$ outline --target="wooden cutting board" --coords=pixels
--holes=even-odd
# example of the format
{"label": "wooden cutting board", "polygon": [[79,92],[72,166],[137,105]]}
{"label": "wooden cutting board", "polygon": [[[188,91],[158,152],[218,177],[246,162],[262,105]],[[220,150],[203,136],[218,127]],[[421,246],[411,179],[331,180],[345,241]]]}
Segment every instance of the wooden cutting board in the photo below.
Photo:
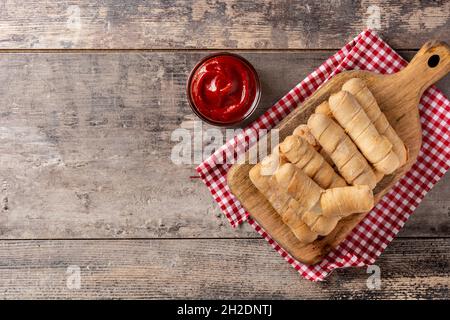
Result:
{"label": "wooden cutting board", "polygon": [[[278,124],[280,143],[287,136],[292,134],[293,130],[300,124],[305,124],[317,105],[328,99],[331,94],[339,91],[344,83],[348,80],[355,77],[363,79],[375,97],[380,107],[393,127],[402,139],[409,150],[409,159],[405,165],[392,174],[383,178],[374,190],[376,202],[409,170],[416,160],[422,141],[422,133],[418,109],[419,101],[425,89],[446,75],[450,70],[450,47],[445,43],[433,41],[425,44],[414,57],[407,67],[397,73],[390,75],[383,75],[359,70],[343,72],[335,76],[321,87],[308,99]],[[322,260],[328,252],[338,245],[364,217],[366,213],[355,214],[340,221],[332,233],[305,246],[301,244],[264,197],[252,184],[248,174],[253,164],[234,164],[228,173],[227,180],[232,192],[255,220],[287,251],[298,260],[304,263],[313,264]]]}

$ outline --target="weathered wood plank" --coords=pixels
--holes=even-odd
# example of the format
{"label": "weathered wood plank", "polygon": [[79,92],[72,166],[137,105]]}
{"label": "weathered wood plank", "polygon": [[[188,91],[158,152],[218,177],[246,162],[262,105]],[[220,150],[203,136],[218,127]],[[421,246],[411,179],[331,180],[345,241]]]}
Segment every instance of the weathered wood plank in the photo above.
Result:
{"label": "weathered wood plank", "polygon": [[84,0],[73,3],[65,1],[52,2],[33,0],[27,1],[9,0],[0,2],[0,48],[134,48],[148,49],[203,48],[280,49],[284,48],[301,49],[307,48],[320,49],[339,48],[368,26],[378,31],[395,48],[416,49],[432,37],[449,41],[450,15],[450,3],[446,1],[397,1],[393,0],[372,2],[344,0],[334,1],[249,1],[234,1],[221,2],[205,0],[171,1],[162,0],[145,2],[141,0],[96,2]]}
{"label": "weathered wood plank", "polygon": [[[421,298],[440,299],[449,297],[450,273],[450,240],[395,240],[377,262],[381,270],[381,290],[369,289],[366,284],[369,276],[365,268],[337,270],[324,283],[313,283],[303,279],[261,239],[246,240],[215,240],[142,240],[18,241],[0,241],[0,298],[7,298],[151,298],[263,298],[267,299],[298,298],[310,299],[314,298],[339,299],[345,298],[402,299]],[[78,267],[80,271],[80,289],[73,277]]]}
{"label": "weathered wood plank", "polygon": [[[185,100],[185,83],[188,72],[205,52],[126,52],[122,53],[52,53],[0,54],[0,204],[0,237],[10,239],[172,237],[255,237],[253,231],[247,226],[236,231],[231,229],[202,183],[197,179],[190,179],[195,165],[176,166],[170,160],[171,149],[176,143],[170,141],[172,130],[179,128],[191,128],[194,118]],[[289,52],[243,53],[259,71],[263,85],[262,112],[330,55],[331,51]],[[450,203],[449,196],[450,180],[448,176],[432,193],[410,220],[402,236],[448,236]],[[448,95],[450,88],[450,78],[440,82],[440,86]],[[413,52],[403,52],[409,59]]]}

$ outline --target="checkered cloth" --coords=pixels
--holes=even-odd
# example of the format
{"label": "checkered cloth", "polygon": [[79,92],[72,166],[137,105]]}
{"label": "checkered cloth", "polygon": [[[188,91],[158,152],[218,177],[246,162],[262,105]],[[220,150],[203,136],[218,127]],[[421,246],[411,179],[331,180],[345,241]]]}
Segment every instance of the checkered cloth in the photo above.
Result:
{"label": "checkered cloth", "polygon": [[290,91],[257,120],[228,142],[197,167],[197,171],[233,227],[246,221],[286,260],[305,278],[314,281],[321,281],[335,269],[339,268],[371,265],[393,239],[426,194],[440,179],[446,172],[450,165],[450,102],[436,87],[430,87],[424,94],[419,105],[423,134],[423,144],[416,163],[396,185],[383,197],[372,211],[363,219],[337,248],[328,254],[321,263],[311,266],[303,264],[292,257],[278,244],[254,221],[231,193],[226,181],[226,176],[231,165],[218,161],[226,155],[240,155],[258,140],[258,129],[270,129],[313,93],[319,86],[336,74],[345,70],[360,69],[373,71],[385,74],[397,72],[407,65],[407,62],[403,59],[371,30],[366,30],[328,59],[324,63]]}

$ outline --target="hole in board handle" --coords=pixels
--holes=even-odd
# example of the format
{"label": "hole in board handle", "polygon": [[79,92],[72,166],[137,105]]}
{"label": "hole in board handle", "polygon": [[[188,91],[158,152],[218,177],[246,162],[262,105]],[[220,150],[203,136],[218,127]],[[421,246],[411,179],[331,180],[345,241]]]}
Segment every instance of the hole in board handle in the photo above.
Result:
{"label": "hole in board handle", "polygon": [[434,68],[435,67],[439,64],[440,60],[440,59],[439,55],[432,55],[428,60],[428,65],[430,68]]}

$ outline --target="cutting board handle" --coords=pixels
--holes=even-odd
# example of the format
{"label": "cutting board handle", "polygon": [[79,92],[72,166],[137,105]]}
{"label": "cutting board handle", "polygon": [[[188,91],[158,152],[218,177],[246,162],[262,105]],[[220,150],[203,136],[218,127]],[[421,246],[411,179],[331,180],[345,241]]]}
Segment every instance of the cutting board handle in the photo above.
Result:
{"label": "cutting board handle", "polygon": [[448,73],[450,72],[450,48],[448,44],[444,42],[434,41],[426,42],[413,58],[406,68],[405,68],[396,74],[401,79],[397,79],[398,83],[415,89],[414,91],[419,93],[419,98],[427,88],[442,78]]}

